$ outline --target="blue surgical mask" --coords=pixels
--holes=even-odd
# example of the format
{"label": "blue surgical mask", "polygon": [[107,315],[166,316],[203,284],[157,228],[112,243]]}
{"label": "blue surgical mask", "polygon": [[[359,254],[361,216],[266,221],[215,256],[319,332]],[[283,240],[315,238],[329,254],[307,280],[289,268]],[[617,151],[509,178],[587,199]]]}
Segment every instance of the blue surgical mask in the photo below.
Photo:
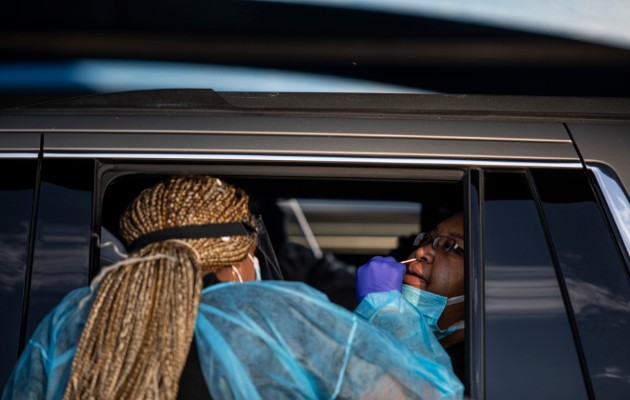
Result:
{"label": "blue surgical mask", "polygon": [[252,260],[255,271],[256,276],[256,280],[259,281],[261,280],[261,274],[259,261],[257,257],[253,256],[250,254],[248,254],[249,258]]}
{"label": "blue surgical mask", "polygon": [[449,298],[416,288],[406,284],[402,284],[402,293],[403,297],[418,309],[424,316],[426,321],[438,340],[451,335],[456,331],[462,329],[460,322],[454,325],[445,330],[439,328],[437,323],[447,305],[456,304],[464,301],[464,295]]}

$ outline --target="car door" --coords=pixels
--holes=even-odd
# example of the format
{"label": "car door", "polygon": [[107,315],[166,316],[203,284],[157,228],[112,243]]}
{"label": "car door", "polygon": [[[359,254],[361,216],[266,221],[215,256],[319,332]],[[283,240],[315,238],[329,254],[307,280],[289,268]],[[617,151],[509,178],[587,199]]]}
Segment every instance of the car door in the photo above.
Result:
{"label": "car door", "polygon": [[629,352],[624,342],[630,322],[630,289],[625,249],[622,242],[618,242],[605,211],[606,206],[597,196],[585,170],[545,169],[533,168],[525,171],[484,171],[484,198],[482,202],[483,228],[483,277],[484,293],[485,397],[490,398],[624,398],[628,392]]}

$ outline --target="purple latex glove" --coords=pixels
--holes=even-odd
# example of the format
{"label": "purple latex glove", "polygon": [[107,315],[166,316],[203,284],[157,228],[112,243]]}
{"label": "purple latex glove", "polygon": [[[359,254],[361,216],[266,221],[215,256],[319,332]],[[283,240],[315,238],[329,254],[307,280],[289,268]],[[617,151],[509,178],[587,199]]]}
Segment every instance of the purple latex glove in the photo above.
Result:
{"label": "purple latex glove", "polygon": [[402,264],[398,262],[392,257],[387,257],[375,256],[368,263],[363,265],[358,268],[356,276],[356,298],[360,304],[364,297],[370,293],[377,292],[385,292],[393,290],[401,291],[402,287],[403,277],[406,271],[406,267]]}

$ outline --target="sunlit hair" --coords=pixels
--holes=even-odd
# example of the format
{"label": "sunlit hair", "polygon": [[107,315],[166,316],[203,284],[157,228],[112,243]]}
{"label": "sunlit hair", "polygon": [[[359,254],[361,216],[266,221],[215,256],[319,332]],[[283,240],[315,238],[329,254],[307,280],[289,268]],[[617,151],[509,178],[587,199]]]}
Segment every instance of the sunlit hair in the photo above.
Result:
{"label": "sunlit hair", "polygon": [[[128,259],[118,264],[97,278],[98,290],[79,342],[63,399],[114,399],[119,398],[142,399],[176,399],[179,381],[191,344],[202,285],[202,272],[212,272],[222,267],[237,264],[244,260],[255,238],[251,236],[233,236],[221,238],[167,240],[148,245],[130,254]],[[129,206],[120,219],[121,234],[129,244],[144,234],[167,228],[194,225],[250,221],[251,217],[248,207],[248,195],[216,178],[201,176],[188,177],[176,177],[145,190]]]}

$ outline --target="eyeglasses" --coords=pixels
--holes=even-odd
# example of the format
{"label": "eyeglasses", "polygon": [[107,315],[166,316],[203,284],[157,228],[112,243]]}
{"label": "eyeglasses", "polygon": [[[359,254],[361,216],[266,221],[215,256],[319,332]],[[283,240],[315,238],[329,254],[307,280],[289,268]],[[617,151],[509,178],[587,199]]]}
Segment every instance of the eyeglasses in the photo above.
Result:
{"label": "eyeglasses", "polygon": [[450,237],[442,236],[432,236],[428,233],[424,232],[420,232],[416,237],[413,243],[414,246],[421,247],[430,243],[432,248],[435,250],[440,250],[445,253],[448,253],[452,251],[459,255],[464,255],[464,250],[461,246],[457,244],[456,240]]}

